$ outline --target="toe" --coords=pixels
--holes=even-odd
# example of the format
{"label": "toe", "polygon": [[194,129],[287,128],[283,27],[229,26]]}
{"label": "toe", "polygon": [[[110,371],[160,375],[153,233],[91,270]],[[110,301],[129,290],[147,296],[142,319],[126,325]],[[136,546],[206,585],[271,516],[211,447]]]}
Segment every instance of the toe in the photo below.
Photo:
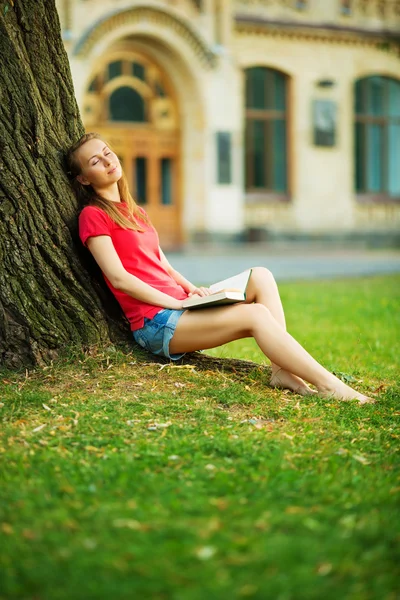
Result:
{"label": "toe", "polygon": [[364,398],[359,400],[359,403],[362,404],[372,404],[376,403],[376,399],[374,398],[368,397],[364,397]]}

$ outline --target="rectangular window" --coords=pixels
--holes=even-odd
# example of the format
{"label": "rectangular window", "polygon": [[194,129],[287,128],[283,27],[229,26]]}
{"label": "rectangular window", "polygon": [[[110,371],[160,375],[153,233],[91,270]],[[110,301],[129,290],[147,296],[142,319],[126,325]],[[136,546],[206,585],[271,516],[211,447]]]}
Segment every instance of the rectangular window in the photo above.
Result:
{"label": "rectangular window", "polygon": [[245,156],[246,188],[250,193],[255,192],[268,194],[275,191],[278,195],[287,193],[287,76],[276,70],[263,67],[252,67],[246,70],[246,145]]}
{"label": "rectangular window", "polygon": [[286,85],[285,80],[280,74],[276,74],[274,90],[275,94],[275,101],[273,105],[274,109],[285,111],[286,109]]}
{"label": "rectangular window", "polygon": [[253,154],[252,158],[253,166],[253,187],[258,188],[266,188],[266,148],[265,125],[264,121],[259,120],[255,120],[250,124],[252,125],[253,141]]}
{"label": "rectangular window", "polygon": [[377,124],[369,124],[367,127],[367,169],[366,173],[367,177],[367,192],[379,192],[382,188],[382,127]]}
{"label": "rectangular window", "polygon": [[372,76],[357,81],[355,85],[355,189],[360,194],[378,195],[382,197],[400,199],[400,81],[383,76]]}
{"label": "rectangular window", "polygon": [[162,158],[160,162],[161,166],[161,199],[162,205],[173,205],[172,179],[172,171],[173,167],[171,158]]}
{"label": "rectangular window", "polygon": [[273,122],[273,145],[274,149],[273,160],[274,163],[273,168],[273,178],[274,180],[273,189],[279,192],[286,192],[286,183],[287,179],[286,172],[286,123],[284,119],[278,119]]}
{"label": "rectangular window", "polygon": [[396,197],[400,197],[400,123],[394,124],[394,123],[388,126],[388,191],[390,196]]}
{"label": "rectangular window", "polygon": [[253,189],[261,189],[273,191],[281,193],[286,193],[287,189],[287,140],[286,121],[283,117],[274,119],[247,119],[246,126],[246,188],[250,190]]}
{"label": "rectangular window", "polygon": [[145,80],[145,67],[141,64],[133,61],[132,66],[132,72],[133,76],[143,81]]}
{"label": "rectangular window", "polygon": [[230,132],[217,132],[216,136],[217,148],[217,182],[220,184],[231,184],[231,136]]}
{"label": "rectangular window", "polygon": [[147,184],[146,186],[147,178],[147,159],[144,157],[136,157],[134,160],[134,166],[136,195],[135,199],[137,203],[143,204],[147,204]]}
{"label": "rectangular window", "polygon": [[268,189],[272,189],[276,191],[274,184],[274,180],[273,176],[274,166],[275,149],[274,144],[274,120],[271,119],[264,121],[264,130],[265,162],[264,166],[266,186]]}
{"label": "rectangular window", "polygon": [[115,61],[108,64],[108,80],[110,80],[114,78],[122,75],[122,61]]}
{"label": "rectangular window", "polygon": [[260,68],[255,68],[248,70],[250,71],[247,92],[248,95],[247,100],[247,107],[255,109],[264,109],[266,105],[265,82],[264,69]]}
{"label": "rectangular window", "polygon": [[394,117],[400,117],[400,85],[398,81],[392,80],[388,82],[388,105],[389,103],[388,112],[389,116]]}
{"label": "rectangular window", "polygon": [[383,78],[377,77],[371,77],[369,80],[369,84],[367,90],[367,113],[370,115],[378,116],[382,115],[386,112],[384,108],[384,100],[385,96],[384,91],[384,82]]}
{"label": "rectangular window", "polygon": [[360,123],[355,123],[355,145],[356,167],[356,191],[359,192],[363,191],[365,186],[364,158],[365,138],[365,128],[364,124]]}

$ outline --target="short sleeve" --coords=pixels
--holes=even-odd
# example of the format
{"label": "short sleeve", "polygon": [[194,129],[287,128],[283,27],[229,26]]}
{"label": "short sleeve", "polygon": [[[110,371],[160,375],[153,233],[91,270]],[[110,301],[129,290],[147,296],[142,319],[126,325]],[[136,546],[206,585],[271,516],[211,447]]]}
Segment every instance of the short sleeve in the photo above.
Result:
{"label": "short sleeve", "polygon": [[104,235],[111,236],[111,231],[113,226],[113,222],[109,216],[102,210],[93,206],[86,206],[79,215],[79,235],[82,242],[85,246],[89,237]]}

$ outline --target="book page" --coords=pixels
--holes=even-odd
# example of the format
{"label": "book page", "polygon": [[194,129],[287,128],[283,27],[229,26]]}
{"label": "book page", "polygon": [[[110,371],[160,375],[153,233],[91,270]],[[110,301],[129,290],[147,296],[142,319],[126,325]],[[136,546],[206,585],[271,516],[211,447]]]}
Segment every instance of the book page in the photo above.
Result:
{"label": "book page", "polygon": [[210,289],[213,294],[220,291],[229,289],[241,291],[244,294],[251,274],[251,268],[239,274],[234,276],[211,285],[209,289]]}
{"label": "book page", "polygon": [[224,291],[219,291],[221,292],[216,292],[208,296],[201,297],[193,296],[188,298],[184,301],[182,306],[184,309],[189,308],[205,308],[214,306],[219,305],[230,304],[238,302],[243,302],[245,299],[245,294],[239,291],[234,292]]}

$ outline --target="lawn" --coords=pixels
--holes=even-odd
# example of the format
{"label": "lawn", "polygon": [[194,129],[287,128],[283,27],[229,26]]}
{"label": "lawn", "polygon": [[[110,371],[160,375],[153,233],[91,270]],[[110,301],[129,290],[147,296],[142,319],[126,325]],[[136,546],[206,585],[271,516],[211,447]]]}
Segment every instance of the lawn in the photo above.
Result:
{"label": "lawn", "polygon": [[[59,362],[24,373],[0,372],[0,599],[37,600],[173,600],[229,600],[233,599],[282,600],[397,600],[400,596],[400,516],[399,433],[400,276],[391,276],[340,281],[280,285],[289,331],[324,365],[361,391],[380,397],[375,405],[328,401],[318,397],[306,398],[268,388],[266,371],[256,366],[246,374],[157,363],[139,350],[122,351],[113,347],[93,349],[87,353],[71,352]],[[252,341],[244,340],[210,351],[214,356],[247,358],[258,363],[267,362]]]}

